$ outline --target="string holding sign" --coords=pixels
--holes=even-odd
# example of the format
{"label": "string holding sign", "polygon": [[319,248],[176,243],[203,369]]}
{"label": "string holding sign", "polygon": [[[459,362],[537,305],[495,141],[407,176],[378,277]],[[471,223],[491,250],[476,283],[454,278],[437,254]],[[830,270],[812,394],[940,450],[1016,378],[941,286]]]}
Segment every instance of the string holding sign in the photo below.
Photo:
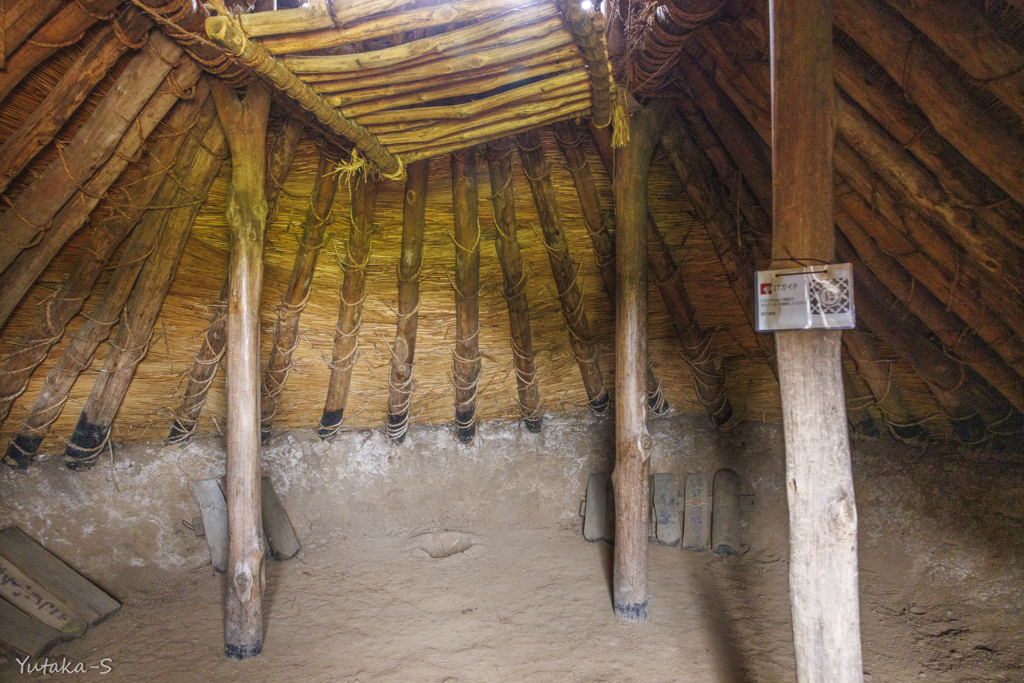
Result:
{"label": "string holding sign", "polygon": [[756,272],[757,332],[770,332],[782,330],[837,329],[853,329],[856,324],[852,265],[847,263],[763,271]]}

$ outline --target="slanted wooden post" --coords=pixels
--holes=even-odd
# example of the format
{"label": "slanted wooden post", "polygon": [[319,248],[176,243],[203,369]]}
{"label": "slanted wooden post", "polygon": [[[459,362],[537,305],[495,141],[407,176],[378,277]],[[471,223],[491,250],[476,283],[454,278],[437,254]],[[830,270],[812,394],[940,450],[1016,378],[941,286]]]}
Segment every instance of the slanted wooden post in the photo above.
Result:
{"label": "slanted wooden post", "polygon": [[569,334],[570,346],[577,362],[588,397],[591,410],[602,415],[607,409],[609,400],[598,358],[598,351],[587,320],[582,290],[578,281],[579,270],[570,253],[567,239],[563,228],[549,168],[539,135],[535,129],[517,135],[520,158],[533,195],[563,315]]}
{"label": "slanted wooden post", "polygon": [[[554,136],[566,159],[566,165],[572,176],[581,206],[584,224],[593,244],[596,262],[600,270],[606,289],[614,305],[615,297],[615,244],[608,226],[609,217],[602,208],[600,197],[590,169],[580,130],[572,119],[552,124]],[[657,416],[667,412],[670,407],[659,382],[649,366],[647,375],[649,408]],[[607,134],[607,151],[610,156],[612,132],[611,127],[593,129]],[[611,176],[611,156],[605,159],[606,169]],[[604,159],[605,150],[599,143],[599,151]]]}
{"label": "slanted wooden post", "polygon": [[332,439],[341,428],[350,387],[351,375],[358,353],[358,338],[365,296],[366,272],[371,256],[373,222],[379,182],[371,172],[364,176],[358,175],[349,181],[350,199],[349,235],[343,268],[344,274],[340,294],[339,322],[337,323],[328,389],[325,405],[317,430],[318,436],[324,440]]}
{"label": "slanted wooden post", "polygon": [[648,344],[647,285],[647,184],[651,158],[669,110],[666,102],[656,102],[633,113],[629,120],[629,143],[616,150],[613,184],[617,237],[615,418],[616,462],[612,477],[615,494],[615,542],[613,572],[613,599],[616,616],[626,621],[645,621],[648,615],[649,459],[653,444],[647,430],[647,352]]}
{"label": "slanted wooden post", "polygon": [[[797,676],[799,683],[851,683],[863,681],[859,619],[856,513],[840,359],[841,335],[839,331],[777,331],[776,339],[787,461],[787,488],[790,516],[790,583]],[[835,99],[832,62],[832,2],[815,0],[770,0],[773,164],[773,268],[833,262],[834,257],[833,154],[835,131]]]}
{"label": "slanted wooden post", "polygon": [[528,278],[525,272],[517,236],[518,226],[515,213],[511,156],[512,146],[510,138],[500,138],[487,143],[487,154],[494,222],[496,229],[496,250],[503,274],[504,294],[509,312],[510,340],[517,383],[519,404],[525,425],[530,432],[541,432],[542,417],[532,343],[532,336],[526,292]]}
{"label": "slanted wooden post", "polygon": [[456,327],[452,366],[455,391],[455,417],[457,438],[464,444],[472,443],[476,433],[476,406],[481,367],[479,348],[479,289],[480,231],[478,219],[478,202],[475,152],[472,148],[453,152],[451,160],[453,187],[455,270],[454,282],[456,310]]}
{"label": "slanted wooden post", "polygon": [[261,439],[265,444],[272,435],[273,423],[291,366],[291,357],[299,339],[299,323],[301,314],[309,297],[318,256],[323,243],[325,230],[333,220],[332,210],[338,182],[334,169],[334,156],[325,149],[321,151],[313,192],[311,196],[291,275],[280,305],[274,332],[274,339],[261,391]]}
{"label": "slanted wooden post", "polygon": [[[186,374],[189,380],[176,410],[167,442],[172,443],[184,443],[190,438],[195,428],[226,346],[226,313],[229,285],[227,277],[217,300],[213,307],[215,314],[204,333],[200,347],[193,359],[193,364]],[[283,123],[268,154],[265,188],[267,203],[267,224],[272,223],[276,215],[277,202],[284,178],[288,171],[304,127],[302,120],[296,117],[287,117]]]}
{"label": "slanted wooden post", "polygon": [[262,597],[265,584],[261,505],[259,349],[259,309],[263,271],[263,240],[267,209],[264,185],[266,128],[270,104],[270,93],[259,82],[248,86],[245,97],[239,101],[233,91],[219,81],[213,81],[211,88],[224,131],[227,135],[232,159],[232,176],[227,197],[227,218],[232,241],[229,269],[229,292],[227,316],[227,491],[229,546],[228,577],[225,631],[225,656],[241,660],[261,653],[263,644]]}

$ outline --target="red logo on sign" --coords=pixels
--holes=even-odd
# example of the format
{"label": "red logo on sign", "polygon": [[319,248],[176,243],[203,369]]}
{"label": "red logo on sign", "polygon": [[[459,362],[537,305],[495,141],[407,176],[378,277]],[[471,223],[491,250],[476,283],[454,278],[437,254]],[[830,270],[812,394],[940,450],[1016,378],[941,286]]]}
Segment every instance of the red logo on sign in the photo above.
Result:
{"label": "red logo on sign", "polygon": [[760,295],[770,295],[772,292],[772,283],[762,283],[760,286]]}

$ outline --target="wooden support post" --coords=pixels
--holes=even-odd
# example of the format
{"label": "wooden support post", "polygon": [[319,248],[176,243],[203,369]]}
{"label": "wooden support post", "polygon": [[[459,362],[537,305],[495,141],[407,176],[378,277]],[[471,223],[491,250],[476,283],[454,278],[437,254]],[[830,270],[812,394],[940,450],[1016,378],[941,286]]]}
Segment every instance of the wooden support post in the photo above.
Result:
{"label": "wooden support post", "polygon": [[[99,170],[80,186],[76,186],[71,198],[52,216],[45,231],[38,233],[31,246],[21,251],[0,277],[0,290],[6,295],[0,299],[0,325],[6,320],[28,290],[71,236],[80,229],[108,190],[121,175],[131,161],[145,145],[145,140],[179,99],[179,94],[171,90],[170,82],[191,88],[196,83],[201,72],[196,64],[190,60],[183,60],[166,77],[159,92],[153,95],[130,124],[131,134],[125,134],[117,143],[112,154]],[[196,87],[206,93],[204,84]],[[69,154],[70,144],[62,153]],[[91,120],[80,130],[86,130]]]}
{"label": "wooden support post", "polygon": [[173,208],[165,210],[159,237],[140,272],[127,302],[108,356],[84,406],[78,422],[65,450],[65,466],[74,470],[91,468],[105,447],[113,422],[139,364],[148,352],[150,339],[165,298],[174,278],[194,221],[226,156],[227,146],[223,130],[215,123],[209,127],[196,158],[181,178],[181,183],[170,204]]}
{"label": "wooden support post", "polygon": [[[712,332],[703,330],[695,319],[695,313],[681,276],[681,269],[676,263],[652,215],[648,212],[646,219],[646,248],[650,271],[666,306],[681,344],[683,356],[689,364],[699,402],[704,406],[711,421],[717,428],[726,425],[732,421],[734,413],[725,391],[725,373],[717,367],[716,360],[710,349]],[[612,141],[609,131],[595,127],[592,131],[600,153],[612,174]],[[710,197],[703,196],[698,199],[708,202]],[[692,184],[687,184],[687,190],[692,192]]]}
{"label": "wooden support post", "polygon": [[270,95],[262,84],[250,84],[241,102],[229,87],[215,80],[212,84],[212,92],[231,152],[232,176],[227,198],[227,216],[233,242],[229,270],[230,286],[227,316],[227,497],[229,541],[228,583],[225,630],[225,656],[241,660],[261,653],[263,641],[262,597],[265,584],[261,513],[259,354],[259,309],[263,271],[263,241],[267,212],[265,193],[265,144]]}
{"label": "wooden support post", "polygon": [[[600,270],[606,291],[614,304],[615,298],[615,249],[614,240],[609,229],[610,216],[602,207],[599,194],[591,173],[580,130],[572,120],[552,123],[554,135],[564,155],[580,201],[585,227],[592,240],[596,262]],[[656,415],[665,414],[670,408],[659,381],[654,374],[653,370],[649,365],[647,376],[649,410]],[[599,150],[604,160],[607,173],[611,176],[612,131],[610,127],[598,128],[594,125],[595,141],[600,136]]]}
{"label": "wooden support post", "polygon": [[[841,371],[840,331],[777,331],[776,338],[787,460],[787,488],[790,516],[790,585],[798,682],[804,683],[850,683],[863,681],[860,637],[857,550],[857,521]],[[832,2],[770,0],[771,40],[773,181],[773,268],[832,262],[834,258],[833,155],[835,128],[835,96],[832,75]]]}
{"label": "wooden support post", "polygon": [[183,52],[179,46],[157,32],[151,36],[147,49],[137,53],[100,104],[67,147],[61,150],[60,158],[54,160],[13,203],[0,218],[0,271],[6,269],[23,250],[34,245],[51,226],[52,219],[70,198],[98,171],[114,152],[136,117],[163,82]]}
{"label": "wooden support post", "polygon": [[530,432],[540,432],[542,427],[542,415],[532,343],[532,336],[526,290],[528,279],[524,269],[517,236],[518,225],[515,214],[512,164],[511,160],[512,144],[508,137],[488,142],[487,151],[493,218],[496,229],[496,251],[502,268],[504,287],[503,294],[506,300],[509,314],[510,340],[517,382],[520,410],[527,428]]}
{"label": "wooden support post", "polygon": [[[189,380],[174,417],[168,439],[168,443],[185,443],[194,431],[226,345],[226,316],[229,282],[227,277],[216,302],[213,306],[214,317],[204,333],[202,342],[191,367],[186,373]],[[265,195],[267,199],[267,226],[272,223],[277,213],[277,202],[284,179],[291,164],[304,125],[300,119],[288,116],[277,134],[267,159]]]}
{"label": "wooden support post", "polygon": [[451,161],[453,184],[455,267],[454,283],[456,311],[456,325],[452,367],[455,392],[455,421],[457,438],[464,444],[472,443],[476,433],[476,409],[481,367],[479,347],[479,283],[480,237],[476,172],[476,156],[473,148],[452,152]]}
{"label": "wooden support post", "polygon": [[648,615],[649,459],[653,444],[647,430],[647,402],[646,379],[648,338],[647,293],[648,279],[646,254],[647,182],[652,154],[670,109],[665,101],[657,101],[633,113],[629,119],[629,143],[616,150],[613,183],[617,232],[616,237],[616,390],[615,428],[616,462],[612,477],[615,495],[615,543],[613,569],[613,599],[616,616],[627,621],[645,621]]}
{"label": "wooden support post", "polygon": [[325,148],[321,152],[313,191],[309,204],[291,275],[279,308],[271,351],[264,377],[261,394],[261,441],[266,444],[272,434],[273,422],[291,366],[291,356],[299,340],[298,328],[300,317],[310,293],[317,260],[327,227],[333,220],[332,210],[339,177],[334,172],[335,161]]}
{"label": "wooden support post", "polygon": [[[58,418],[77,378],[89,365],[96,348],[108,337],[111,328],[116,322],[159,235],[165,211],[146,211],[132,234],[100,300],[94,306],[60,358],[49,372],[17,436],[7,448],[5,464],[19,468],[27,467],[42,441],[50,424]],[[155,206],[171,207],[177,192],[179,180],[196,159],[201,150],[201,143],[211,127],[217,125],[213,103],[209,100],[203,107],[199,118],[179,150],[167,178],[163,178],[151,202]]]}
{"label": "wooden support post", "polygon": [[571,257],[567,240],[563,229],[549,169],[539,135],[535,129],[517,135],[520,158],[533,195],[549,259],[557,289],[563,317],[568,328],[570,345],[577,362],[587,393],[591,410],[600,415],[607,410],[609,399],[598,359],[598,350],[590,331],[581,288],[578,281],[579,269]]}
{"label": "wooden support post", "polygon": [[74,113],[94,87],[117,61],[131,46],[143,44],[153,21],[133,7],[128,7],[107,27],[97,34],[40,103],[0,148],[0,192],[4,191],[12,180],[17,176],[42,148],[46,146]]}
{"label": "wooden support post", "polygon": [[333,438],[341,428],[348,396],[352,369],[357,358],[358,348],[358,337],[365,295],[366,269],[370,262],[373,221],[379,182],[369,173],[364,176],[359,175],[350,182],[350,200],[349,235],[345,259],[342,265],[344,276],[340,294],[340,309],[331,364],[331,372],[325,405],[317,430],[318,437],[325,440]]}
{"label": "wooden support post", "polygon": [[413,374],[419,305],[419,285],[422,266],[422,252],[429,173],[429,161],[412,162],[407,168],[403,217],[402,249],[398,269],[398,305],[395,342],[391,350],[387,431],[389,438],[396,444],[402,444],[408,429],[414,384]]}
{"label": "wooden support post", "polygon": [[113,214],[99,223],[90,238],[88,245],[78,257],[58,291],[45,303],[43,313],[18,342],[16,350],[7,358],[0,373],[0,421],[6,419],[12,403],[25,389],[32,373],[46,357],[50,349],[61,337],[67,325],[81,309],[95,282],[118,246],[136,225],[175,162],[190,130],[196,123],[208,94],[208,89],[203,79],[201,89],[193,99],[179,102],[165,119],[165,125],[175,133],[160,139],[150,151],[143,169],[143,179],[126,190],[123,197],[119,198]]}

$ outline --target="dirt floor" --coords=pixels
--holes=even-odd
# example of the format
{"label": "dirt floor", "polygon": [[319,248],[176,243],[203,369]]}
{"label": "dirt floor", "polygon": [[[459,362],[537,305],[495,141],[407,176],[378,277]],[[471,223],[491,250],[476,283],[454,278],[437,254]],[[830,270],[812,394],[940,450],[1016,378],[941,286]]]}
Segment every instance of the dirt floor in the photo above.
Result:
{"label": "dirt floor", "polygon": [[[698,459],[705,434],[685,420],[657,428],[655,438],[686,428],[691,435],[679,443],[678,456],[710,475],[724,458],[761,456],[740,471],[744,491],[755,494],[755,511],[743,514],[744,543],[740,557],[728,558],[652,545],[650,551],[651,619],[643,624],[625,624],[614,619],[610,601],[611,546],[583,541],[576,512],[580,498],[591,462],[563,480],[563,496],[495,489],[491,480],[467,481],[417,475],[421,485],[452,501],[448,517],[410,479],[392,491],[380,480],[358,485],[345,478],[333,497],[309,500],[314,489],[296,485],[285,498],[305,547],[296,560],[268,563],[264,654],[244,663],[222,658],[223,580],[202,559],[202,541],[182,546],[180,567],[141,556],[104,583],[125,605],[119,613],[78,640],[56,647],[48,661],[101,666],[72,680],[149,681],[795,681],[787,583],[786,509],[777,429],[746,427],[724,439],[728,449]],[[875,683],[898,681],[1024,681],[1024,472],[1015,453],[990,449],[908,448],[884,440],[855,444],[854,461],[860,529],[861,610],[865,679]],[[359,522],[360,505],[348,505],[344,521],[325,511],[337,497],[359,500],[363,484],[387,501],[401,496],[423,502],[420,525],[414,508],[397,511],[388,524]],[[35,680],[39,675],[21,676],[19,662],[11,655],[0,667],[0,681]],[[31,507],[22,507],[22,525],[33,528]],[[501,510],[496,516],[483,512],[489,499]],[[446,557],[433,558],[447,548],[464,550]],[[409,457],[402,471],[422,466]],[[83,554],[85,568],[102,566]],[[18,519],[10,509],[3,523]],[[555,477],[539,467],[537,477]]]}

